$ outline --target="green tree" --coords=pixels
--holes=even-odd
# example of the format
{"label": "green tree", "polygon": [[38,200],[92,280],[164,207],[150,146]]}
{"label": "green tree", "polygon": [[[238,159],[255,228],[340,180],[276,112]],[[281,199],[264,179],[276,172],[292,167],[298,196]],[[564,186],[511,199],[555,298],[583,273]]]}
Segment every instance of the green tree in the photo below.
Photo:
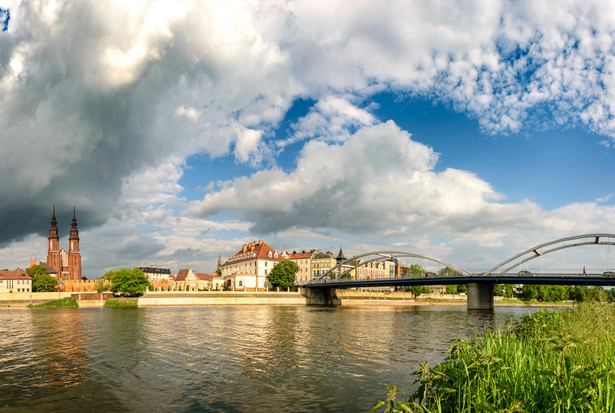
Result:
{"label": "green tree", "polygon": [[423,267],[417,264],[413,264],[409,266],[410,273],[414,276],[424,276],[424,271]]}
{"label": "green tree", "polygon": [[427,286],[415,285],[413,285],[410,289],[415,298],[419,297],[422,293],[431,293],[431,289]]}
{"label": "green tree", "polygon": [[140,270],[136,268],[130,269],[121,268],[120,270],[112,272],[110,276],[112,285],[111,290],[114,292],[120,292],[127,296],[138,296],[143,294],[147,287],[153,288],[146,275]]}
{"label": "green tree", "polygon": [[522,289],[521,293],[519,295],[520,298],[524,300],[528,300],[537,299],[538,297],[538,289],[536,285],[526,284],[525,284]]}
{"label": "green tree", "polygon": [[458,292],[458,286],[456,285],[446,285],[445,288],[445,294],[457,294]]}
{"label": "green tree", "polygon": [[509,298],[513,297],[513,286],[510,284],[495,284],[494,287],[494,294],[502,297]]}
{"label": "green tree", "polygon": [[296,274],[299,270],[298,265],[293,261],[286,259],[276,264],[271,271],[267,278],[270,284],[275,287],[286,288],[290,288],[294,287],[296,278]]}
{"label": "green tree", "polygon": [[458,272],[448,267],[443,267],[445,268],[440,269],[438,273],[441,276],[460,276],[462,275]]}
{"label": "green tree", "polygon": [[26,271],[31,278],[32,276],[32,288],[33,292],[53,292],[57,290],[58,282],[56,278],[51,276],[47,270],[41,265],[34,265],[27,269]]}

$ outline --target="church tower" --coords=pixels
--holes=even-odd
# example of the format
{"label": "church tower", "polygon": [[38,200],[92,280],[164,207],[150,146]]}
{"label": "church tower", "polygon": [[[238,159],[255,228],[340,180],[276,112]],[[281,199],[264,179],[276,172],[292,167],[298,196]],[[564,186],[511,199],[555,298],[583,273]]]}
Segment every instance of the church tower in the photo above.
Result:
{"label": "church tower", "polygon": [[79,246],[79,240],[76,216],[75,206],[74,205],[73,217],[70,232],[69,240],[68,263],[68,273],[69,271],[68,279],[75,280],[79,280],[82,278],[81,263],[81,256]]}
{"label": "church tower", "polygon": [[57,272],[57,274],[61,274],[62,265],[61,263],[59,243],[59,238],[56,218],[55,213],[55,202],[53,205],[53,210],[51,220],[48,241],[49,239],[48,249],[47,264]]}

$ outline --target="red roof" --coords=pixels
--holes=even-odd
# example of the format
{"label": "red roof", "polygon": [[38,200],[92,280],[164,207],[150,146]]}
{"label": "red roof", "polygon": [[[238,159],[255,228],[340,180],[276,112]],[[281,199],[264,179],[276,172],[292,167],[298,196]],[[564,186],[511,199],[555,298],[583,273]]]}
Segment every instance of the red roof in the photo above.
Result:
{"label": "red roof", "polygon": [[217,273],[215,272],[207,274],[205,273],[196,273],[196,272],[194,273],[199,280],[207,281],[212,279],[213,277],[217,276]]}
{"label": "red roof", "polygon": [[242,249],[238,251],[235,255],[231,256],[227,260],[222,266],[230,265],[236,263],[258,259],[262,259],[280,261],[284,259],[281,255],[263,241],[259,241],[243,245]]}
{"label": "red roof", "polygon": [[185,281],[189,271],[189,269],[180,269],[174,279],[174,281]]}
{"label": "red roof", "polygon": [[289,259],[306,259],[311,257],[312,253],[310,252],[306,253],[296,253],[290,254],[288,255]]}
{"label": "red roof", "polygon": [[0,278],[3,279],[10,280],[21,279],[32,280],[32,279],[24,270],[20,269],[13,271],[0,271]]}

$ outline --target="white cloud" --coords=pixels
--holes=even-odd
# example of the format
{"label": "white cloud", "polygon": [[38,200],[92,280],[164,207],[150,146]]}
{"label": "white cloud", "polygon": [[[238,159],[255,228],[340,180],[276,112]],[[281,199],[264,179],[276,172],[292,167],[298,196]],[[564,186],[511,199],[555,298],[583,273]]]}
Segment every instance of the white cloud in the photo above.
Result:
{"label": "white cloud", "polygon": [[[445,225],[449,228],[477,225],[483,220],[490,220],[490,226],[508,216],[518,218],[532,209],[529,204],[500,205],[488,203],[501,197],[488,184],[469,172],[451,169],[438,172],[434,170],[437,156],[431,148],[411,140],[409,134],[401,130],[392,122],[363,128],[342,144],[331,144],[315,141],[308,142],[302,151],[295,170],[289,173],[274,169],[258,171],[250,177],[242,177],[224,183],[219,191],[207,194],[202,201],[193,204],[192,211],[200,216],[210,216],[225,211],[238,211],[252,224],[255,231],[265,233],[282,231],[291,228],[329,228],[356,234],[392,234],[410,236],[433,226]],[[454,223],[461,219],[465,222],[462,226]]]}

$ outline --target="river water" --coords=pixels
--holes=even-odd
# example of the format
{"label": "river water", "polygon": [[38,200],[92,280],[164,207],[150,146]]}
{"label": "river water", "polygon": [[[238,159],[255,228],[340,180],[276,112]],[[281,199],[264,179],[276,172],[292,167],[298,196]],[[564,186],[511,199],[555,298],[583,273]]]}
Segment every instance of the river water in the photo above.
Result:
{"label": "river water", "polygon": [[413,373],[425,359],[432,366],[443,360],[453,339],[474,338],[486,329],[504,326],[509,317],[518,318],[534,309],[499,306],[494,313],[477,313],[455,306],[329,308],[296,306],[213,306],[209,307],[147,308],[45,309],[1,308],[0,316],[0,411],[13,412],[48,411],[79,412],[108,411],[141,412],[367,412],[375,402],[386,397],[385,384],[396,384],[408,394],[415,389]]}

